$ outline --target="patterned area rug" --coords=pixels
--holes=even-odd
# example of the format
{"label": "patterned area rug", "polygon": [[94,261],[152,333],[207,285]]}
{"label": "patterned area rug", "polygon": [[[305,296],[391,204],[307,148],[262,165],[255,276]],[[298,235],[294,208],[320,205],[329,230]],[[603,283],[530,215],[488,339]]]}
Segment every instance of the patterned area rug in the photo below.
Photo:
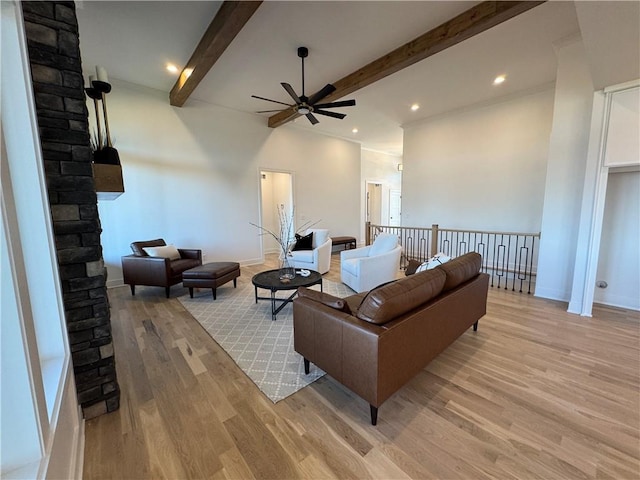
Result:
{"label": "patterned area rug", "polygon": [[[267,300],[260,300],[255,304],[254,287],[249,279],[239,277],[236,289],[230,282],[217,290],[217,300],[213,300],[210,288],[195,291],[193,300],[188,295],[179,297],[180,301],[209,334],[232,358],[236,363],[269,399],[276,403],[316,380],[326,374],[317,368],[312,368],[309,375],[304,374],[303,358],[293,349],[293,304],[288,304],[279,312],[275,321],[271,321],[271,303]],[[324,292],[343,298],[354,293],[346,286],[326,279],[322,281]],[[268,290],[259,289],[259,296],[269,296]],[[277,293],[278,298],[288,296],[287,291]],[[313,289],[320,290],[319,285],[314,285]]]}

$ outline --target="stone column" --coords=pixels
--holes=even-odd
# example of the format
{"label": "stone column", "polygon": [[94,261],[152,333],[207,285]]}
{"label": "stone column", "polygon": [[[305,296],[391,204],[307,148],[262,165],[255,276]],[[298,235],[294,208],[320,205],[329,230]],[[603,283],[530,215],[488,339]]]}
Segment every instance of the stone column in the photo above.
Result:
{"label": "stone column", "polygon": [[101,230],[91,164],[92,154],[89,143],[89,130],[83,80],[75,4],[71,2],[51,2],[31,1],[22,3],[42,151],[62,288],[68,334],[79,402],[86,419],[118,409],[120,394],[116,373],[110,321],[110,313],[106,289],[106,269],[103,262],[100,235]]}

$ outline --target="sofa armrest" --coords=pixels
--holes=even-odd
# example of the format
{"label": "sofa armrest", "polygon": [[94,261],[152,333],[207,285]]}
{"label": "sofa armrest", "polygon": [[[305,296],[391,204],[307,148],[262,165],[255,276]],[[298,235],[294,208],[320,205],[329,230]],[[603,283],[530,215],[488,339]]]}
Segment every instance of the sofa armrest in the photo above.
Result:
{"label": "sofa armrest", "polygon": [[178,249],[178,251],[183,259],[193,259],[200,260],[201,263],[202,261],[202,250],[198,249]]}
{"label": "sofa armrest", "polygon": [[379,335],[384,331],[383,327],[363,321],[351,315],[308,298],[298,297],[293,301],[294,343],[295,351],[359,395],[373,405],[377,404],[377,391],[378,345]]}
{"label": "sofa armrest", "polygon": [[170,270],[170,260],[166,258],[156,257],[128,255],[122,257],[123,280],[124,278],[124,284],[158,286],[169,286]]}

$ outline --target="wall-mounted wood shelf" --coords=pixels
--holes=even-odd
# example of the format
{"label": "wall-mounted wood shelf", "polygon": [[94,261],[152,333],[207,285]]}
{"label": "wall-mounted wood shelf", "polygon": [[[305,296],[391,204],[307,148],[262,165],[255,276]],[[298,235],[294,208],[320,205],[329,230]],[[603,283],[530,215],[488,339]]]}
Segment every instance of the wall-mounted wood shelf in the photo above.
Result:
{"label": "wall-mounted wood shelf", "polygon": [[119,197],[124,191],[124,186],[121,165],[100,164],[94,163],[92,165],[94,179],[98,200],[113,200]]}

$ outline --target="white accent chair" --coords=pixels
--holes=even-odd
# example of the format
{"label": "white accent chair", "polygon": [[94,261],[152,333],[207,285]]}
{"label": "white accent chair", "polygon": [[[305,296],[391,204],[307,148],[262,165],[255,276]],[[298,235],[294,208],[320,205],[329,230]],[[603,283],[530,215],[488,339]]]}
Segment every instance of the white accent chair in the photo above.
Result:
{"label": "white accent chair", "polygon": [[290,252],[290,261],[296,269],[305,269],[318,271],[322,275],[330,270],[331,260],[332,241],[329,235],[329,230],[325,229],[307,229],[305,236],[313,231],[313,242],[312,244],[313,250],[298,250]]}
{"label": "white accent chair", "polygon": [[397,274],[400,267],[400,258],[402,250],[397,236],[389,233],[381,233],[375,239],[372,245],[359,248],[341,251],[341,281],[358,293],[370,290],[377,286],[397,278]]}

